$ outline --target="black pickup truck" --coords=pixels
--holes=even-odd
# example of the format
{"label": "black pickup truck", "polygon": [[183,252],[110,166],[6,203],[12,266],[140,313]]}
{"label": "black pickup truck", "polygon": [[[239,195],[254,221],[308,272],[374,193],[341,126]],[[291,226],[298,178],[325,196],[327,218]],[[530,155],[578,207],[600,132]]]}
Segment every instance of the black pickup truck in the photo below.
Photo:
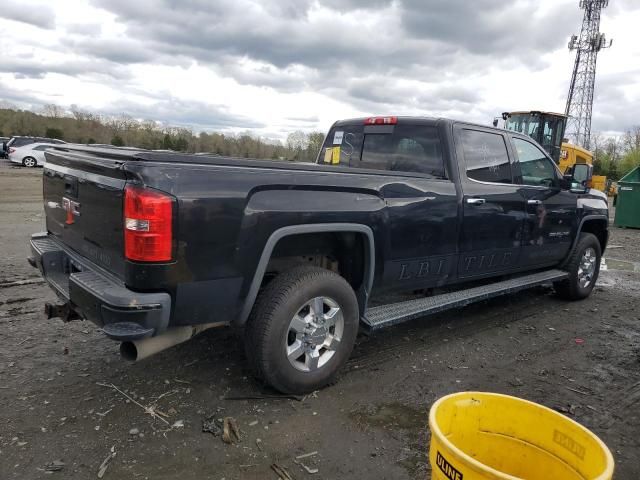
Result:
{"label": "black pickup truck", "polygon": [[[42,178],[47,231],[32,236],[30,263],[39,269],[62,302],[45,306],[49,317],[82,318],[98,324],[109,338],[120,341],[123,357],[138,360],[215,326],[233,326],[243,332],[249,362],[259,377],[282,392],[309,392],[329,383],[350,355],[359,327],[371,330],[541,284],[553,283],[558,294],[570,300],[587,297],[595,285],[608,236],[608,209],[605,195],[589,188],[590,166],[577,166],[571,177],[563,177],[549,156],[530,138],[513,132],[443,119],[396,117],[376,117],[335,122],[315,164],[255,160],[88,146],[59,146],[48,151]],[[379,303],[393,291],[413,292],[414,296],[397,303]]]}

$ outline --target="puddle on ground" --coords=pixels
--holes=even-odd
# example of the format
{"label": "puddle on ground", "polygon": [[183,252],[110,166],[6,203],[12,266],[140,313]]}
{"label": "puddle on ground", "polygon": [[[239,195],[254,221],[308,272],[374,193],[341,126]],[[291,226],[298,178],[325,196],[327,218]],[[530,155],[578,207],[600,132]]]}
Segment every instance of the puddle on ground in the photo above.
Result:
{"label": "puddle on ground", "polygon": [[354,411],[351,416],[357,423],[370,425],[374,427],[391,428],[398,428],[404,430],[414,430],[426,427],[428,419],[427,410],[420,410],[398,403],[388,403]]}
{"label": "puddle on ground", "polygon": [[601,270],[605,271],[610,270],[626,271],[635,272],[640,272],[640,263],[615,259],[607,258],[603,258],[602,260]]}
{"label": "puddle on ground", "polygon": [[424,445],[428,429],[428,409],[418,409],[398,403],[389,403],[362,408],[351,412],[350,417],[360,427],[372,427],[384,430],[402,431],[404,439],[407,443],[401,454],[396,458],[396,462],[404,468],[412,478],[423,477],[428,469],[428,446]]}

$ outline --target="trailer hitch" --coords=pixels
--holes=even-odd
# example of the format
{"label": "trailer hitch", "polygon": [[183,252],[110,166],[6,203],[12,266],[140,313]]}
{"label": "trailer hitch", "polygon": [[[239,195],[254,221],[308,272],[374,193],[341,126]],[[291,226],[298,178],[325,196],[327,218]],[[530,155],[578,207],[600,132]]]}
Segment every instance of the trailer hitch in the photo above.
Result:
{"label": "trailer hitch", "polygon": [[44,309],[45,315],[47,319],[56,318],[61,318],[64,322],[68,322],[73,320],[77,320],[81,318],[75,310],[68,303],[60,304],[56,304],[46,303]]}

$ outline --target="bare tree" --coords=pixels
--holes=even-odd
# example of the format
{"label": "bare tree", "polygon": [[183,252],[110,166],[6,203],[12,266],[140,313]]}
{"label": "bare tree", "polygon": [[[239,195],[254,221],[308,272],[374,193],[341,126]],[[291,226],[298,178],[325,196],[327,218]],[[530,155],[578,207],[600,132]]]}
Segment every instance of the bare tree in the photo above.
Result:
{"label": "bare tree", "polygon": [[605,143],[605,139],[603,135],[599,132],[594,132],[591,136],[591,144],[593,148],[594,160],[598,160],[599,156],[602,152],[603,147]]}
{"label": "bare tree", "polygon": [[60,118],[64,116],[65,112],[65,110],[61,107],[57,105],[53,104],[46,104],[43,108],[43,115],[50,118]]}
{"label": "bare tree", "polygon": [[634,150],[640,150],[640,126],[633,126],[622,136],[622,141],[624,148],[627,152]]}
{"label": "bare tree", "polygon": [[286,144],[288,149],[293,153],[293,160],[299,160],[301,155],[302,151],[306,149],[308,145],[308,138],[303,131],[298,130],[291,133],[287,136]]}

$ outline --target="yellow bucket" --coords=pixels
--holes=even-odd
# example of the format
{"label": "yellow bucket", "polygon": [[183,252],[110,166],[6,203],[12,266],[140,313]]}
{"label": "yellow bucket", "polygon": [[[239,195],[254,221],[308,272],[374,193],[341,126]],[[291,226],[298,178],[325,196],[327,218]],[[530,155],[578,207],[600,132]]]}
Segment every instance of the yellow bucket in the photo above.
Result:
{"label": "yellow bucket", "polygon": [[506,395],[477,392],[462,392],[442,397],[431,407],[429,418],[431,432],[430,459],[433,480],[611,480],[614,468],[613,458],[608,448],[597,436],[576,422],[546,407],[524,400]]}

